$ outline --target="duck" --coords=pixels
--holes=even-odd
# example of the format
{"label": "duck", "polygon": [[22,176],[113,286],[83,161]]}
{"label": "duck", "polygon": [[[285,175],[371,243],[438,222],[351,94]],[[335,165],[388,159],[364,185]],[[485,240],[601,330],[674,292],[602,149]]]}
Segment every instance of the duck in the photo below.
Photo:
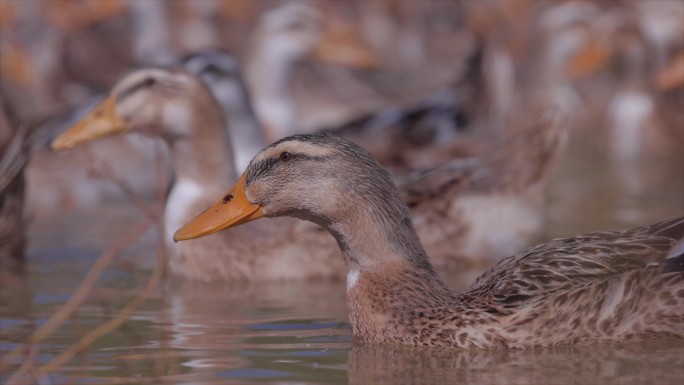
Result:
{"label": "duck", "polygon": [[28,131],[25,125],[20,125],[6,100],[0,99],[0,152],[3,156],[0,156],[0,261],[3,265],[7,261],[20,261],[24,259],[26,239],[25,235],[27,223],[24,213],[25,197],[25,185],[24,170],[29,158],[28,143]]}
{"label": "duck", "polygon": [[394,171],[392,175],[404,201],[410,208],[420,236],[435,264],[449,269],[469,266],[486,268],[503,258],[521,251],[533,244],[541,234],[546,218],[546,190],[556,165],[561,159],[568,140],[571,123],[567,110],[546,98],[543,92],[520,112],[524,119],[514,121],[503,135],[488,143],[489,148],[476,156],[460,157],[439,165],[419,169]]}
{"label": "duck", "polygon": [[[316,63],[363,70],[372,69],[377,66],[375,55],[343,28],[335,28],[328,15],[312,4],[297,2],[288,2],[267,10],[260,17],[245,54],[245,77],[257,117],[263,125],[266,137],[271,142],[309,127],[312,131],[327,123],[344,121],[355,114],[358,109],[359,100],[346,100],[342,103],[335,96],[335,90],[321,78],[314,80],[301,92],[297,92],[298,70],[306,59],[314,59]],[[351,80],[347,78],[347,87]]]}
{"label": "duck", "polygon": [[[51,142],[50,146],[53,151],[67,150],[98,138],[132,131],[155,138],[161,138],[168,147],[174,175],[163,215],[163,231],[167,246],[168,268],[172,276],[195,281],[271,281],[317,279],[341,279],[341,261],[334,247],[334,240],[311,224],[302,226],[294,220],[287,219],[269,223],[258,223],[233,234],[221,234],[193,244],[175,244],[172,240],[173,230],[191,218],[197,210],[212,201],[216,194],[225,190],[229,183],[237,179],[230,134],[224,125],[225,118],[211,93],[199,78],[181,68],[152,67],[135,70],[121,78],[103,101]],[[316,244],[323,246],[316,255],[303,252],[305,244],[317,250]],[[239,244],[235,252],[225,253],[221,250]],[[258,234],[270,240],[265,242]],[[282,228],[289,229],[283,233]]]}
{"label": "duck", "polygon": [[479,41],[468,58],[464,60],[466,68],[461,75],[445,86],[431,91],[426,95],[398,105],[394,105],[364,114],[341,124],[321,128],[316,132],[327,132],[355,142],[365,148],[384,165],[394,170],[399,169],[407,170],[423,168],[450,161],[454,158],[473,156],[483,153],[487,149],[475,123],[487,102],[481,92],[485,88],[482,45]]}
{"label": "duck", "polygon": [[230,128],[230,133],[237,172],[241,173],[248,165],[251,160],[267,143],[263,129],[255,114],[249,92],[242,76],[243,72],[238,57],[226,51],[216,49],[199,51],[185,57],[182,62],[184,68],[202,80],[209,89],[223,111],[225,126]]}
{"label": "duck", "polygon": [[632,340],[657,337],[684,339],[684,217],[623,231],[605,231],[550,241],[503,260],[479,277],[468,291],[457,293],[445,286],[432,265],[417,233],[408,208],[386,169],[361,147],[330,134],[311,134],[287,137],[272,144],[257,154],[233,188],[194,219],[175,232],[174,240],[182,243],[262,218],[291,217],[317,224],[334,237],[342,254],[346,270],[346,299],[354,343],[364,344],[389,344],[470,349],[475,348],[523,348]]}

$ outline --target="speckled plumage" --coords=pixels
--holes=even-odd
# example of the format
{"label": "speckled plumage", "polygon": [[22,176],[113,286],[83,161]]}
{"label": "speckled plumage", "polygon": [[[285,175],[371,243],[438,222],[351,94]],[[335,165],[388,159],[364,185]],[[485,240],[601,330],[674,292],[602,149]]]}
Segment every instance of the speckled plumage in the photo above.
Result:
{"label": "speckled plumage", "polygon": [[[572,238],[556,239],[504,260],[480,277],[467,292],[456,294],[435,282],[431,272],[417,272],[412,269],[399,269],[391,274],[363,275],[348,300],[357,340],[368,342],[394,342],[411,345],[450,346],[465,348],[517,347],[563,345],[592,341],[618,341],[650,337],[684,337],[684,268],[681,264],[682,254],[670,256],[673,261],[678,258],[678,268],[665,261],[677,243],[684,243],[684,217],[670,221],[620,232],[596,232]],[[382,309],[382,314],[392,314],[386,322],[380,322],[368,309]]]}
{"label": "speckled plumage", "polygon": [[265,216],[292,216],[311,221],[324,227],[335,237],[344,256],[348,274],[347,300],[354,339],[361,342],[468,348],[514,348],[573,344],[591,341],[611,341],[655,337],[684,337],[684,217],[648,226],[620,232],[598,232],[567,239],[557,239],[501,261],[464,293],[455,293],[443,284],[430,263],[413,226],[408,209],[401,199],[388,174],[368,153],[351,143],[330,135],[301,135],[283,139],[260,152],[246,171],[245,195],[251,204],[260,206]]}

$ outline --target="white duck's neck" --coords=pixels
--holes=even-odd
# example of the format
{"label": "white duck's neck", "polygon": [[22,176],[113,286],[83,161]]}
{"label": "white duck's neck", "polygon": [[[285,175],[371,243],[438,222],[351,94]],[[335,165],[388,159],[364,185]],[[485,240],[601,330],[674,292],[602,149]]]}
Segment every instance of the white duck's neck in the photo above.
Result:
{"label": "white duck's neck", "polygon": [[171,140],[171,154],[175,175],[175,181],[168,197],[165,213],[165,222],[167,238],[172,239],[173,232],[200,213],[201,208],[220,198],[237,179],[228,131],[223,127],[223,118],[218,106],[213,103],[185,111],[176,108],[176,113],[185,116],[177,116],[166,124],[175,125],[174,132],[181,132],[186,134]]}

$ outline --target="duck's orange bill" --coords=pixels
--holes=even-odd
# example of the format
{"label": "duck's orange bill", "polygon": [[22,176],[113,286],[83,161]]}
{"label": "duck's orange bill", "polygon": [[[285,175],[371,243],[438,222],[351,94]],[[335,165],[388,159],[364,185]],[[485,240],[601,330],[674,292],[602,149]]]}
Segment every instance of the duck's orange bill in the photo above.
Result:
{"label": "duck's orange bill", "polygon": [[594,39],[595,40],[590,40],[575,54],[571,57],[566,67],[566,74],[573,80],[581,79],[589,76],[607,67],[610,59],[610,53],[607,47],[598,40]]}
{"label": "duck's orange bill", "polygon": [[678,88],[684,86],[684,52],[680,52],[678,56],[670,62],[667,66],[657,73],[655,80],[657,86],[661,91],[666,91]]}
{"label": "duck's orange bill", "polygon": [[99,138],[119,133],[125,131],[128,125],[124,122],[116,112],[115,105],[115,98],[110,95],[92,110],[84,117],[52,141],[51,146],[51,150],[56,151],[70,149],[80,144]]}
{"label": "duck's orange bill", "polygon": [[379,67],[377,54],[360,42],[360,38],[351,27],[338,22],[329,24],[323,37],[319,42],[314,49],[313,56],[321,62],[355,69],[368,70],[376,69]]}
{"label": "duck's orange bill", "polygon": [[198,238],[209,235],[224,229],[235,226],[260,218],[264,216],[262,206],[250,203],[245,193],[245,182],[246,174],[243,174],[232,189],[218,202],[214,204],[190,222],[178,230],[174,235],[174,242]]}

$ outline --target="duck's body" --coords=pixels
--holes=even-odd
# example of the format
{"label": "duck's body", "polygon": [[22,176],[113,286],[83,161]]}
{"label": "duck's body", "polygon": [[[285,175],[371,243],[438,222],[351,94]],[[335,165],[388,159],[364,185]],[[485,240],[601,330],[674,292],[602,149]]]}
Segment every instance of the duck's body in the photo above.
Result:
{"label": "duck's body", "polygon": [[263,217],[291,216],[319,224],[334,236],[343,254],[347,273],[347,299],[352,332],[356,341],[363,342],[470,348],[505,348],[570,344],[588,341],[608,341],[659,336],[684,338],[684,218],[622,232],[595,233],[573,238],[555,240],[504,260],[484,275],[465,293],[452,293],[439,278],[428,259],[412,223],[408,207],[404,204],[387,171],[358,146],[330,135],[307,135],[286,138],[268,147],[257,155],[230,194],[175,233],[175,240],[192,239]]}
{"label": "duck's body", "polygon": [[[455,294],[434,279],[434,272],[409,266],[397,267],[388,275],[388,269],[353,274],[355,284],[348,286],[348,305],[356,339],[363,342],[391,342],[412,345],[448,346],[463,348],[511,348],[575,344],[583,342],[620,341],[649,337],[684,337],[684,274],[682,270],[683,253],[684,217],[671,221],[621,232],[602,232],[564,239],[557,239],[505,260],[479,278],[469,291]],[[670,255],[679,240],[680,255]],[[669,268],[680,270],[667,273]]]}

